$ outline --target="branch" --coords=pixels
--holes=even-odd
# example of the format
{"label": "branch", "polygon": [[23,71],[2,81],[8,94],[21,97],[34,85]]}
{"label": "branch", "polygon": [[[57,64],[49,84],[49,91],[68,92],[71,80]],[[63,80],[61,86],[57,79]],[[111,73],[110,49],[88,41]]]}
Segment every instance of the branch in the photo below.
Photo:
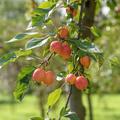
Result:
{"label": "branch", "polygon": [[42,61],[44,62],[42,62],[38,65],[39,67],[46,63],[48,63],[54,54],[55,53],[51,53],[47,59],[46,58]]}

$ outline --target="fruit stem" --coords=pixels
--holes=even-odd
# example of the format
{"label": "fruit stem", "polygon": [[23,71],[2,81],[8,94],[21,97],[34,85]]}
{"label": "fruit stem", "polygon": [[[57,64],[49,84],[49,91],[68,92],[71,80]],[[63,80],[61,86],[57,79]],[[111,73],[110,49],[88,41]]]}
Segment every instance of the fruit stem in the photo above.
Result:
{"label": "fruit stem", "polygon": [[51,53],[47,59],[45,58],[41,64],[38,66],[41,66],[46,63],[48,63],[54,54],[55,53]]}

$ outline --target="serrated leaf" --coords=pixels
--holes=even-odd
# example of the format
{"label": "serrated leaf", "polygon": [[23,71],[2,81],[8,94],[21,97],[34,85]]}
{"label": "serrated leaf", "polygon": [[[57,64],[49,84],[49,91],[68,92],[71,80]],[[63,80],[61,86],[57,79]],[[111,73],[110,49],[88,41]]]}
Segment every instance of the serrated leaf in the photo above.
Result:
{"label": "serrated leaf", "polygon": [[26,33],[21,33],[17,35],[10,40],[5,43],[9,43],[16,42],[20,41],[32,38],[33,37],[41,36],[37,33],[39,32],[24,32]]}
{"label": "serrated leaf", "polygon": [[26,43],[25,48],[27,50],[37,48],[42,46],[46,44],[50,38],[48,37],[46,38],[38,38],[40,39],[34,38],[32,39]]}
{"label": "serrated leaf", "polygon": [[45,120],[43,118],[39,117],[34,117],[30,118],[30,120]]}
{"label": "serrated leaf", "polygon": [[34,67],[30,66],[22,68],[19,74],[18,75],[17,83],[16,88],[14,92],[14,95],[15,99],[21,101],[23,98],[28,89],[31,78],[32,72],[36,69]]}
{"label": "serrated leaf", "polygon": [[64,117],[70,118],[70,120],[80,120],[80,118],[78,118],[77,114],[74,112],[71,112],[67,113]]}
{"label": "serrated leaf", "polygon": [[48,97],[47,104],[48,107],[52,107],[59,99],[61,95],[62,91],[62,90],[63,89],[59,88],[57,89],[51,93],[50,93]]}
{"label": "serrated leaf", "polygon": [[0,58],[0,68],[3,67],[3,66],[8,64],[12,62],[15,62],[19,57],[31,55],[30,54],[33,52],[30,50],[27,51],[21,50],[17,51],[14,51],[6,54],[1,57]]}

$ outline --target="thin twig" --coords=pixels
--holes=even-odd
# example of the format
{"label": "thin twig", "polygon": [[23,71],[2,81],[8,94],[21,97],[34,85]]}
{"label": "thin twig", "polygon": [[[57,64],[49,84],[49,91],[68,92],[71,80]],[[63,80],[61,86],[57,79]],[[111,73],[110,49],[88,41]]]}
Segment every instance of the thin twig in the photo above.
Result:
{"label": "thin twig", "polygon": [[47,59],[46,58],[42,61],[44,62],[42,62],[37,66],[41,67],[43,64],[48,63],[54,54],[55,53],[51,53]]}

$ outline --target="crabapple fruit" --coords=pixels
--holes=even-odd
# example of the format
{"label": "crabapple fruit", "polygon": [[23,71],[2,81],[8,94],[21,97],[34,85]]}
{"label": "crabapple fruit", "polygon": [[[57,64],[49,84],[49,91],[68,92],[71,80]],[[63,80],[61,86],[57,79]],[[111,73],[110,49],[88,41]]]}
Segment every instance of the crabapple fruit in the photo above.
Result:
{"label": "crabapple fruit", "polygon": [[75,84],[76,78],[77,77],[73,74],[68,74],[65,79],[65,81],[71,85]]}
{"label": "crabapple fruit", "polygon": [[37,68],[33,73],[32,75],[32,79],[35,81],[40,83],[42,80],[43,82],[46,77],[45,71],[41,68]]}
{"label": "crabapple fruit", "polygon": [[76,88],[80,90],[83,90],[87,88],[88,84],[88,80],[83,76],[78,76],[76,79],[75,84]]}
{"label": "crabapple fruit", "polygon": [[84,56],[80,58],[80,62],[83,67],[85,68],[89,68],[91,61],[90,57],[88,56]]}
{"label": "crabapple fruit", "polygon": [[55,74],[51,71],[47,71],[46,74],[46,79],[44,79],[43,83],[47,85],[48,86],[54,83],[54,82],[56,78]]}
{"label": "crabapple fruit", "polygon": [[54,53],[60,54],[62,50],[62,43],[59,41],[54,41],[52,43],[51,41],[50,47],[50,51],[52,52],[56,52]]}

